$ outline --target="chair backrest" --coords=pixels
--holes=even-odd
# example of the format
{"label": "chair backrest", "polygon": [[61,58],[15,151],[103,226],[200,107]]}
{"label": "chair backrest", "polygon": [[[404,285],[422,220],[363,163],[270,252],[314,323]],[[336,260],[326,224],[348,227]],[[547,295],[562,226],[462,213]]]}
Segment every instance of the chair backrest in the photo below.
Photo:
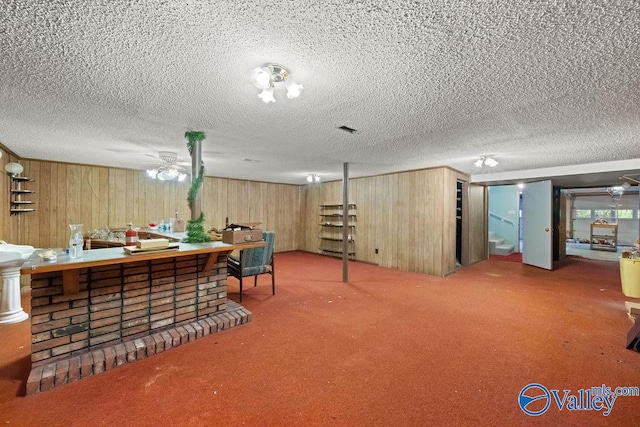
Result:
{"label": "chair backrest", "polygon": [[262,235],[263,239],[266,243],[266,246],[262,247],[248,249],[244,250],[242,258],[242,269],[261,266],[269,265],[271,262],[273,254],[275,238],[275,232],[271,231],[263,231]]}

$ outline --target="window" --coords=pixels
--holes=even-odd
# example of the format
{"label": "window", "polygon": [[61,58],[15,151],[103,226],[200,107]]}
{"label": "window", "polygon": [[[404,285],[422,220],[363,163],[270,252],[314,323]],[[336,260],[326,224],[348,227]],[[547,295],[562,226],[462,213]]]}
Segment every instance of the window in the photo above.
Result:
{"label": "window", "polygon": [[575,218],[578,219],[589,219],[592,217],[591,213],[591,209],[575,209]]}
{"label": "window", "polygon": [[623,219],[632,219],[633,217],[633,209],[618,209],[617,214],[618,214],[618,218]]}
{"label": "window", "polygon": [[600,218],[604,219],[615,218],[615,209],[596,209],[594,210],[595,216],[596,218]]}

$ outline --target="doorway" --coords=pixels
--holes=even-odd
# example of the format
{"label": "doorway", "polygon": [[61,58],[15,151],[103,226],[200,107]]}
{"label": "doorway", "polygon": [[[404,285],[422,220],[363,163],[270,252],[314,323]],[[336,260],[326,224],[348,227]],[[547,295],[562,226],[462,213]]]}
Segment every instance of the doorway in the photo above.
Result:
{"label": "doorway", "polygon": [[489,187],[488,219],[489,241],[489,255],[502,256],[515,252],[521,253],[523,263],[551,270],[553,266],[554,247],[552,240],[554,219],[552,215],[553,194],[551,181],[543,181],[519,185],[506,185]]}

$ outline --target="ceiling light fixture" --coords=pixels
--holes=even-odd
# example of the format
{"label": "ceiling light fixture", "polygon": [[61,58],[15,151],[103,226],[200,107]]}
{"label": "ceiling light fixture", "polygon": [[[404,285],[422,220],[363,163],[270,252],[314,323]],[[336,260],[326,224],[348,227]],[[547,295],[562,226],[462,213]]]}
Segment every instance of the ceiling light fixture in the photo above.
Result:
{"label": "ceiling light fixture", "polygon": [[180,182],[184,181],[188,175],[182,172],[182,168],[176,164],[177,160],[177,154],[172,152],[162,151],[159,154],[159,158],[163,161],[162,165],[155,169],[150,169],[146,171],[148,176],[154,179],[165,181],[171,181],[176,180]]}
{"label": "ceiling light fixture", "polygon": [[307,182],[312,183],[316,183],[320,181],[320,177],[316,174],[309,174],[306,178]]}
{"label": "ceiling light fixture", "polygon": [[609,194],[612,197],[613,201],[619,201],[625,190],[623,186],[611,186],[613,187],[608,187],[606,190]]}
{"label": "ceiling light fixture", "polygon": [[263,90],[258,96],[264,103],[275,102],[274,95],[275,83],[283,83],[287,89],[287,98],[292,99],[298,97],[303,89],[302,85],[296,83],[291,76],[290,72],[282,66],[277,64],[267,64],[253,69],[251,73],[251,77],[253,84],[259,89]]}
{"label": "ceiling light fixture", "polygon": [[476,167],[484,167],[482,166],[494,167],[498,165],[498,161],[497,161],[492,157],[494,156],[482,156],[473,163]]}

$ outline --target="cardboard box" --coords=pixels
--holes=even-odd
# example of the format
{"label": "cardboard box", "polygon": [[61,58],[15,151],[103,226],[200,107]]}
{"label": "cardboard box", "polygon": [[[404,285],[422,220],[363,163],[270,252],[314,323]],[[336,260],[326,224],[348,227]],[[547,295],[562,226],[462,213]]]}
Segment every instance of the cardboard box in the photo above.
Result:
{"label": "cardboard box", "polygon": [[258,229],[243,229],[239,230],[227,230],[223,231],[222,236],[222,242],[230,244],[238,244],[252,242],[257,242],[262,240],[262,230]]}

